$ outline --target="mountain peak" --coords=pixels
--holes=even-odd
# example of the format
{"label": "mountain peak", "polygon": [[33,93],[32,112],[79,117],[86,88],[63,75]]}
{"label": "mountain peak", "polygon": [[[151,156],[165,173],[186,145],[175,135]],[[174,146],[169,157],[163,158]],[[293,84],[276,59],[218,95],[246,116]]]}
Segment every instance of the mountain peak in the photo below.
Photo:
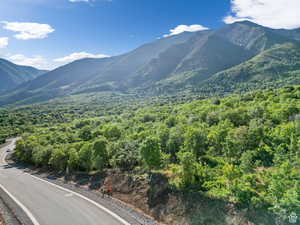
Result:
{"label": "mountain peak", "polygon": [[248,20],[244,20],[242,21],[238,21],[232,24],[243,24],[253,26],[262,26],[260,25]]}
{"label": "mountain peak", "polygon": [[[0,105],[13,104],[17,102],[28,103],[80,93],[86,93],[108,91],[144,91],[152,94],[168,92],[168,93],[179,92],[189,87],[198,87],[206,80],[215,74],[245,63],[242,68],[247,68],[249,63],[259,62],[258,66],[265,65],[260,61],[248,61],[259,54],[270,61],[275,60],[262,54],[269,49],[274,48],[273,53],[286,61],[290,59],[281,56],[280,51],[288,52],[283,48],[278,49],[274,46],[292,42],[299,46],[300,35],[297,31],[277,30],[261,26],[250,21],[246,20],[224,26],[215,30],[196,32],[186,32],[166,38],[162,38],[153,42],[145,44],[125,54],[105,59],[82,59],[58,68],[43,75],[16,88],[17,91],[11,92],[4,97],[0,99]],[[270,73],[269,77],[264,74],[259,74],[264,78],[269,78],[276,73],[264,70],[264,73]],[[256,67],[260,69],[253,71],[258,73],[262,68]],[[292,66],[288,66],[287,69],[292,71]],[[288,50],[293,49],[299,50],[290,46]],[[281,60],[275,63],[282,64]],[[255,78],[259,77],[254,73]],[[236,70],[240,71],[238,66]]]}

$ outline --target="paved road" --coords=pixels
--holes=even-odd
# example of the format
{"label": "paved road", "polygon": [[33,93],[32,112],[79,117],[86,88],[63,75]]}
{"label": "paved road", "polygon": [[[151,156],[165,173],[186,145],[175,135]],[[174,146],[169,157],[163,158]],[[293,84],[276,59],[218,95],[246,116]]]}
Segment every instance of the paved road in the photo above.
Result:
{"label": "paved road", "polygon": [[16,139],[13,139],[9,145],[0,149],[0,184],[26,208],[36,221],[36,225],[124,225],[125,223],[102,209],[98,206],[75,194],[59,188],[36,178],[27,173],[25,173],[16,168],[8,167],[4,159],[7,154],[7,150],[14,148]]}

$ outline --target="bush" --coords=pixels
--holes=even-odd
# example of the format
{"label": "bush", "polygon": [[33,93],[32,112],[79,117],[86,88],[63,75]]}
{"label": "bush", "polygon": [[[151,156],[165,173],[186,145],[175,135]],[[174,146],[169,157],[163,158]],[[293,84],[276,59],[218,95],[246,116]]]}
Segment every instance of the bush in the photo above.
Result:
{"label": "bush", "polygon": [[80,128],[79,134],[79,138],[80,138],[85,141],[91,140],[93,136],[91,130],[91,128],[87,126],[85,128],[84,126],[81,130]]}
{"label": "bush", "polygon": [[52,151],[51,156],[49,163],[55,170],[61,171],[65,171],[67,167],[68,163],[69,156],[67,152],[68,151],[64,149],[66,148],[57,148]]}
{"label": "bush", "polygon": [[135,167],[140,164],[139,152],[138,145],[136,141],[131,140],[129,141],[123,141],[115,143],[112,144],[110,148],[110,156],[111,154],[110,164],[115,168],[120,168],[124,170],[131,170]]}
{"label": "bush", "polygon": [[121,136],[121,129],[116,125],[108,125],[104,128],[104,132],[103,132],[105,137],[110,140],[116,140],[120,138]]}
{"label": "bush", "polygon": [[106,138],[102,137],[100,137],[94,142],[93,147],[93,154],[92,159],[93,163],[93,167],[97,169],[102,169],[107,166],[109,161],[107,149],[108,142],[107,142]]}
{"label": "bush", "polygon": [[33,150],[32,155],[32,160],[36,166],[47,166],[49,163],[51,157],[52,149],[51,147],[45,147],[39,146],[39,147]]}
{"label": "bush", "polygon": [[80,166],[80,160],[78,151],[75,148],[71,148],[68,153],[69,154],[69,158],[67,164],[69,169],[72,170],[77,170]]}
{"label": "bush", "polygon": [[180,152],[177,154],[180,161],[180,163],[182,167],[181,179],[184,186],[188,186],[194,184],[195,184],[195,180],[197,171],[197,162],[196,162],[194,154],[191,152]]}
{"label": "bush", "polygon": [[207,133],[206,128],[202,127],[202,128],[195,129],[197,128],[188,128],[184,136],[185,137],[184,142],[184,147],[185,151],[192,152],[193,152],[195,157],[198,158],[203,155],[204,155],[207,149],[208,144],[207,137]]}
{"label": "bush", "polygon": [[92,168],[92,163],[93,149],[93,145],[90,143],[85,143],[81,148],[78,154],[79,156],[80,168],[85,169],[83,170],[90,171]]}
{"label": "bush", "polygon": [[155,137],[151,137],[151,136],[147,138],[146,139],[142,144],[140,150],[142,158],[146,166],[150,169],[157,169],[160,167],[161,163],[161,155],[159,139]]}

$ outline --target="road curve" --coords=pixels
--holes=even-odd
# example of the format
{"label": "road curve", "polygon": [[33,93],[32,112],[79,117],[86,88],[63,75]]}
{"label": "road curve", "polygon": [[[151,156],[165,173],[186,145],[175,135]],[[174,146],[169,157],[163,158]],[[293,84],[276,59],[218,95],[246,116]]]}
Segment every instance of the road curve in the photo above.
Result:
{"label": "road curve", "polygon": [[10,144],[0,149],[0,187],[6,190],[20,205],[28,211],[25,213],[31,217],[35,225],[129,225],[129,224],[114,214],[96,203],[70,191],[62,189],[36,178],[31,175],[13,167],[9,167],[5,161],[7,150],[12,150],[15,146],[16,139],[12,139]]}

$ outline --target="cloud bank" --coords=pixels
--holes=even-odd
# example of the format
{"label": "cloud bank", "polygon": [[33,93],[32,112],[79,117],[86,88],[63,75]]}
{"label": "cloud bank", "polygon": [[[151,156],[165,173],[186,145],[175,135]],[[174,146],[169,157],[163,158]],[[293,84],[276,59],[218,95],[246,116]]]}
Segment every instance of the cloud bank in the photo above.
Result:
{"label": "cloud bank", "polygon": [[104,58],[109,57],[108,55],[100,54],[93,54],[85,52],[80,52],[76,53],[73,53],[67,56],[60,58],[54,59],[55,62],[59,62],[66,63],[81,59],[86,58]]}
{"label": "cloud bank", "polygon": [[193,24],[195,25],[180,25],[176,27],[175,28],[170,30],[170,33],[163,36],[163,37],[167,37],[177,35],[184,32],[193,32],[206,30],[210,29],[206,27],[198,24]]}
{"label": "cloud bank", "polygon": [[4,48],[8,46],[8,39],[9,41],[8,37],[0,37],[0,48]]}
{"label": "cloud bank", "polygon": [[11,56],[7,59],[19,65],[30,66],[41,69],[49,69],[49,65],[47,63],[46,59],[41,56],[26,57],[25,55],[21,54],[16,54]]}
{"label": "cloud bank", "polygon": [[14,37],[21,40],[38,39],[42,39],[48,37],[49,34],[55,31],[51,26],[47,24],[43,24],[26,22],[12,22],[2,21],[3,25],[4,24],[3,28],[17,33]]}
{"label": "cloud bank", "polygon": [[268,27],[277,29],[279,28],[292,29],[300,27],[300,0],[231,0],[231,13],[226,17],[222,20],[226,23],[231,23],[239,21],[248,20],[261,25]]}

